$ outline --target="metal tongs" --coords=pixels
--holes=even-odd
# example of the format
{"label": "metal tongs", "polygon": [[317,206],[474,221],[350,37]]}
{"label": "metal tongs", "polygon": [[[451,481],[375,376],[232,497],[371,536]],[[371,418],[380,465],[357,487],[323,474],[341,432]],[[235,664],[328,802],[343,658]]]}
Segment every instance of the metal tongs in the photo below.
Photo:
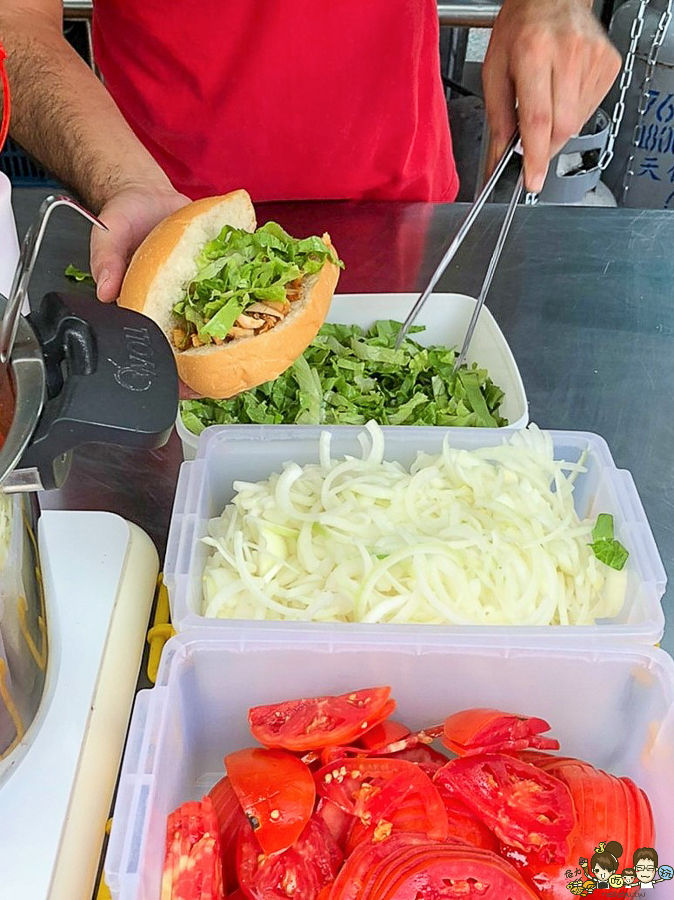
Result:
{"label": "metal tongs", "polygon": [[107,226],[91,213],[67,195],[51,195],[44,200],[39,209],[37,220],[29,229],[23,241],[9,296],[0,327],[0,379],[4,380],[8,364],[10,360],[24,301],[27,296],[27,291],[49,218],[55,209],[60,206],[67,206],[75,210],[94,225],[108,231]]}
{"label": "metal tongs", "polygon": [[[475,201],[466,218],[430,279],[428,284],[417,300],[399,332],[395,347],[399,349],[408,331],[437,283],[447,268],[466,237],[515,152],[521,152],[519,146],[519,131],[516,131],[486,184]],[[464,362],[479,316],[487,295],[513,220],[516,208],[522,195],[524,185],[522,169],[507,208],[499,236],[487,269],[473,314],[469,323],[461,349],[455,361],[453,371],[456,372]],[[526,202],[530,205],[536,202],[535,195],[528,194]]]}

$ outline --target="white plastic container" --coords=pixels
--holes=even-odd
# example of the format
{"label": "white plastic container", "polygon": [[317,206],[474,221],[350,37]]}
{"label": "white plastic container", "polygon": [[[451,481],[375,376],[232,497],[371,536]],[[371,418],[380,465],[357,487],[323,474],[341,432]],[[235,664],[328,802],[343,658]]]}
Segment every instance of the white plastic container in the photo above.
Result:
{"label": "white plastic container", "polygon": [[[487,369],[492,379],[505,393],[501,412],[512,428],[522,428],[528,424],[528,405],[521,377],[509,345],[490,311],[484,307],[478,320],[467,358],[468,365],[477,362],[479,366]],[[431,295],[418,316],[415,325],[426,326],[426,331],[411,336],[422,345],[443,345],[449,347],[460,347],[476,303],[475,299],[464,295],[439,293]],[[365,329],[371,327],[378,319],[390,319],[404,321],[418,295],[414,294],[356,294],[350,295],[337,295],[333,299],[326,321],[333,323],[357,325]],[[176,427],[182,442],[184,459],[194,459],[199,439],[185,427],[179,414]]]}
{"label": "white plastic container", "polygon": [[114,900],[159,900],[167,814],[184,801],[201,798],[223,774],[223,755],[252,744],[245,717],[249,706],[298,697],[342,692],[377,684],[389,684],[398,703],[397,715],[414,729],[437,722],[453,711],[469,707],[495,707],[544,717],[549,721],[565,755],[577,756],[616,774],[630,777],[648,794],[654,811],[657,833],[655,845],[662,863],[674,862],[674,662],[662,651],[637,647],[581,649],[521,648],[496,647],[469,641],[431,649],[377,642],[326,642],[308,646],[290,641],[284,644],[247,639],[230,642],[199,632],[173,638],[166,646],[155,689],[139,693],[124,758],[104,873]]}
{"label": "white plastic container", "polygon": [[[543,639],[581,641],[636,640],[653,645],[661,639],[665,626],[661,602],[667,577],[631,475],[616,467],[606,443],[600,436],[578,432],[552,432],[556,458],[574,462],[587,450],[586,473],[577,478],[574,496],[579,517],[595,517],[601,512],[613,514],[617,539],[629,550],[626,599],[619,616],[592,626],[490,626],[366,625],[341,623],[300,625],[290,622],[249,622],[202,617],[202,572],[209,550],[200,540],[207,534],[208,520],[219,515],[232,498],[234,480],[260,481],[291,460],[301,465],[318,461],[319,435],[326,430],[332,431],[332,456],[363,454],[357,439],[363,428],[347,426],[223,426],[207,429],[201,438],[196,459],[181,466],[168,540],[164,576],[169,593],[173,625],[179,633],[201,625],[223,634],[245,626],[250,634],[272,631],[281,642],[292,632],[316,639],[323,633],[338,641],[356,633],[370,640],[417,640],[442,642],[467,632],[514,641],[532,635]],[[471,449],[496,445],[509,438],[510,430],[400,426],[384,428],[387,458],[409,465],[420,451],[439,453],[446,433],[453,447]]]}
{"label": "white plastic container", "polygon": [[19,258],[19,245],[11,199],[11,183],[5,174],[0,171],[0,294],[8,297],[12,283],[15,269]]}

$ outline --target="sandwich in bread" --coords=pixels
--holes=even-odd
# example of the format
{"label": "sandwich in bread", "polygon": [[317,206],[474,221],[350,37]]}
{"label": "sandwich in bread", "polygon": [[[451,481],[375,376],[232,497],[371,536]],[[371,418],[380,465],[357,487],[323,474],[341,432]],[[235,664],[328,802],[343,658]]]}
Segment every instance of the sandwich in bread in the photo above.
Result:
{"label": "sandwich in bread", "polygon": [[341,264],[327,234],[295,241],[278,224],[270,222],[256,230],[255,212],[249,195],[241,189],[226,195],[195,201],[169,216],[148,235],[131,260],[117,303],[145,314],[160,326],[173,346],[180,379],[197,394],[217,399],[227,398],[280,376],[305,350],[323,325],[337,283]]}

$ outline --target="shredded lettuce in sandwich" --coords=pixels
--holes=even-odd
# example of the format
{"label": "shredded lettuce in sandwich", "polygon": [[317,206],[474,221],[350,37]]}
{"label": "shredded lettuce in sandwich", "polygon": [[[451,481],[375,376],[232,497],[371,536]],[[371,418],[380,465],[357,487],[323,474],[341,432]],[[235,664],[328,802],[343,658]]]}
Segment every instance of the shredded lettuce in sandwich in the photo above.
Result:
{"label": "shredded lettuce in sandwich", "polygon": [[[176,318],[176,327],[173,332],[173,343],[178,349],[223,342],[228,338],[250,336],[268,329],[285,317],[293,301],[299,298],[302,279],[318,272],[328,259],[343,267],[331,248],[318,236],[295,240],[276,222],[268,222],[253,233],[226,225],[217,237],[204,246],[197,259],[197,272],[173,310]],[[250,307],[255,307],[244,319],[239,319]]]}
{"label": "shredded lettuce in sandwich", "polygon": [[[207,399],[183,401],[181,405],[182,421],[191,432],[198,434],[209,425],[238,424],[337,424],[358,425],[373,421],[382,425],[419,425],[499,427],[509,424],[499,413],[504,394],[492,381],[485,369],[464,366],[454,375],[452,371],[456,355],[454,349],[438,346],[424,347],[407,336],[399,350],[394,349],[400,323],[383,319],[364,332],[360,327],[326,323],[304,354],[278,378],[228,400]],[[424,327],[410,328],[410,333],[422,332]]]}

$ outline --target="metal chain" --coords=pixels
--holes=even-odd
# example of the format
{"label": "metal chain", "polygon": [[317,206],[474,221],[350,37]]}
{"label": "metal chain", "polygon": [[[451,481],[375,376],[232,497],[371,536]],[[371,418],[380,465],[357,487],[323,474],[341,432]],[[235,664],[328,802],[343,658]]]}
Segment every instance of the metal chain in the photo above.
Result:
{"label": "metal chain", "polygon": [[639,42],[643,31],[646,10],[651,0],[641,0],[640,5],[632,25],[630,37],[630,44],[625,57],[619,85],[619,93],[614,108],[606,147],[598,164],[600,170],[604,171],[613,160],[615,143],[624,116],[626,95],[633,79],[633,69]]}
{"label": "metal chain", "polygon": [[634,161],[642,133],[644,117],[649,101],[649,88],[656,66],[660,50],[666,36],[672,17],[672,11],[674,0],[668,0],[667,4],[660,17],[649,52],[641,95],[637,112],[637,121],[632,135],[630,155],[627,161],[622,187],[622,191],[619,202],[623,205],[634,175]]}

